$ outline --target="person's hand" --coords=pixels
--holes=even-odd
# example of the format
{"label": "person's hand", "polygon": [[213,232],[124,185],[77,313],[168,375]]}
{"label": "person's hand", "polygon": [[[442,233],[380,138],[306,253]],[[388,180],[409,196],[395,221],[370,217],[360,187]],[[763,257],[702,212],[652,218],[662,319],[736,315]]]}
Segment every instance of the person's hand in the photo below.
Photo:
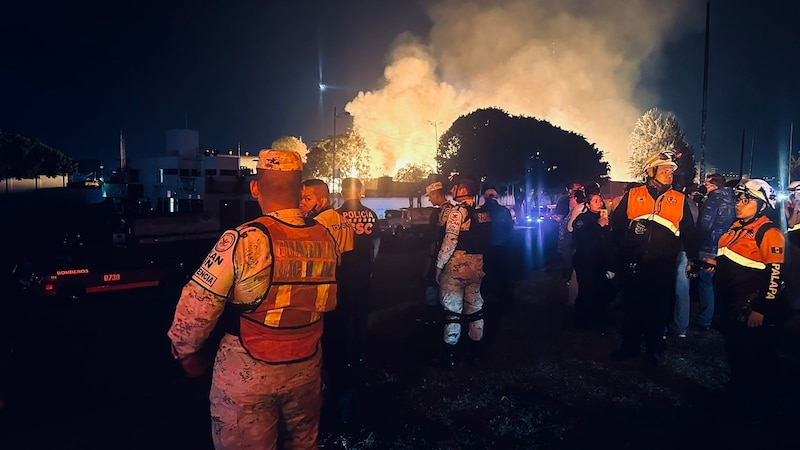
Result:
{"label": "person's hand", "polygon": [[615,278],[615,273],[611,271],[606,271],[606,273],[605,274],[607,279],[611,280]]}
{"label": "person's hand", "polygon": [[179,360],[187,376],[191,378],[195,378],[203,375],[209,367],[210,363],[209,359],[199,352],[195,352],[185,356]]}
{"label": "person's hand", "polygon": [[440,278],[443,270],[437,267],[436,269],[435,278],[436,283],[439,285],[441,284],[440,282]]}
{"label": "person's hand", "polygon": [[748,317],[747,324],[747,328],[755,328],[759,327],[763,325],[764,315],[755,311],[751,311]]}
{"label": "person's hand", "polygon": [[712,273],[715,271],[716,263],[715,259],[711,258],[704,258],[703,261],[710,265],[703,270],[708,273]]}

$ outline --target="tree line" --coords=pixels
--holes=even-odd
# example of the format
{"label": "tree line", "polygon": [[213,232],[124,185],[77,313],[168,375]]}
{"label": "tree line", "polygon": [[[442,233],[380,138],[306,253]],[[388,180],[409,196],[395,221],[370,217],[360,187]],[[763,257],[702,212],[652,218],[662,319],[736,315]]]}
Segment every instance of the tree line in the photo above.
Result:
{"label": "tree line", "polygon": [[53,177],[72,174],[76,171],[76,164],[63,153],[45,144],[38,139],[34,139],[17,134],[6,133],[0,130],[0,179],[28,179],[42,176]]}

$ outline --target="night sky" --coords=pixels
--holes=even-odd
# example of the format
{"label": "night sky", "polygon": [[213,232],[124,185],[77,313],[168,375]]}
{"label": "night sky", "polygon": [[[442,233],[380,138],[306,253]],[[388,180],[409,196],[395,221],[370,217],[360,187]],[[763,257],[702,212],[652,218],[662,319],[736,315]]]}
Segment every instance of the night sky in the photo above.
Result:
{"label": "night sky", "polygon": [[[157,2],[90,2],[30,1],[0,8],[3,56],[0,65],[0,130],[36,137],[76,159],[103,159],[108,164],[118,158],[118,133],[124,131],[129,158],[163,154],[165,130],[186,127],[199,130],[202,148],[234,149],[239,141],[243,150],[258,150],[280,135],[298,135],[307,143],[331,134],[333,107],[341,109],[360,92],[380,89],[393,41],[403,31],[426,39],[434,22],[428,6],[455,2],[358,0],[270,2],[266,1],[215,2],[202,0]],[[742,132],[745,128],[745,172],[755,129],[754,175],[776,175],[779,153],[785,158],[792,121],[800,129],[800,33],[797,26],[800,10],[797,1],[712,1],[706,164],[727,171],[738,171]],[[641,67],[637,87],[650,93],[635,99],[641,113],[652,107],[675,113],[699,159],[702,97],[705,1],[684,0],[685,9]],[[323,83],[337,87],[319,94],[320,71]],[[641,0],[622,4],[661,4],[655,0]]]}

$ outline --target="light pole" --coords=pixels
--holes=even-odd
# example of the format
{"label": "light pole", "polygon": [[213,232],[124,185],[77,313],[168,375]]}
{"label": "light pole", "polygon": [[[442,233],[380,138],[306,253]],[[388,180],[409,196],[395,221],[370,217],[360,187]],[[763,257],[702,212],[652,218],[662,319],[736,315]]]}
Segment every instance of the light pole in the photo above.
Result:
{"label": "light pole", "polygon": [[432,125],[434,126],[435,136],[435,145],[434,150],[435,150],[434,154],[436,154],[437,151],[438,153],[438,125],[442,123],[441,122],[429,120],[428,122]]}
{"label": "light pole", "polygon": [[346,111],[337,114],[337,109],[334,105],[333,120],[333,128],[332,151],[332,171],[330,192],[332,197],[332,203],[335,208],[337,205],[335,194],[336,174],[336,142],[337,138],[336,131],[336,124],[338,116],[346,115],[350,114]]}

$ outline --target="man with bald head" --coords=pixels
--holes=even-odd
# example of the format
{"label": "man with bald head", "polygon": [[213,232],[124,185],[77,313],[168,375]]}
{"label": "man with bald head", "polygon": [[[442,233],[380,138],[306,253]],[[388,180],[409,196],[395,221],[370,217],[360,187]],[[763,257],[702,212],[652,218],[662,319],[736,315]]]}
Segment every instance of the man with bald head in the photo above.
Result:
{"label": "man with bald head", "polygon": [[315,222],[306,222],[298,207],[300,202],[302,161],[295,151],[264,149],[259,154],[256,179],[250,182],[251,195],[257,200],[263,216],[225,232],[183,289],[168,336],[172,342],[173,354],[190,377],[201,375],[208,365],[199,352],[214,327],[219,325],[225,332],[216,355],[210,396],[213,442],[216,449],[265,448],[316,448],[321,402],[321,358],[322,314],[336,307],[336,270],[339,257],[338,246],[326,228]]}

